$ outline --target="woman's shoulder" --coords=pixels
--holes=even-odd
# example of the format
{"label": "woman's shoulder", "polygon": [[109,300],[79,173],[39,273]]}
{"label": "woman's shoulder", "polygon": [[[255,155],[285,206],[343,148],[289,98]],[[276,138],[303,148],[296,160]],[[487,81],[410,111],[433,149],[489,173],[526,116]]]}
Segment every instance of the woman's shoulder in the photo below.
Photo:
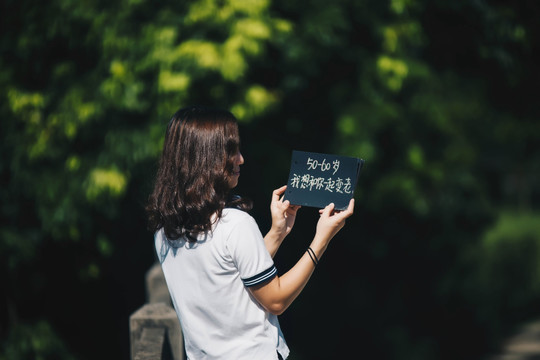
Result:
{"label": "woman's shoulder", "polygon": [[239,209],[229,208],[223,210],[222,216],[216,229],[220,230],[221,234],[226,234],[224,237],[228,239],[233,238],[237,241],[248,239],[261,236],[259,227],[254,218],[248,213]]}
{"label": "woman's shoulder", "polygon": [[225,225],[231,229],[239,226],[255,227],[259,228],[254,218],[248,213],[242,210],[234,208],[224,208],[222,214],[222,216],[219,222]]}
{"label": "woman's shoulder", "polygon": [[250,214],[242,210],[235,208],[224,208],[222,212],[222,219],[223,219],[227,221],[241,221],[252,220],[253,218]]}

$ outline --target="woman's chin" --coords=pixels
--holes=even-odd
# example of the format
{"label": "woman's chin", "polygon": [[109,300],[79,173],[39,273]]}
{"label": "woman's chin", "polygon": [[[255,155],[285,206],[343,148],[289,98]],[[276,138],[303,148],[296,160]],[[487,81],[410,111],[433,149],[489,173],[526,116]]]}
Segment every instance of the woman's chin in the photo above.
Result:
{"label": "woman's chin", "polygon": [[238,174],[237,176],[233,176],[230,181],[229,184],[229,185],[231,189],[236,187],[238,184],[239,178]]}

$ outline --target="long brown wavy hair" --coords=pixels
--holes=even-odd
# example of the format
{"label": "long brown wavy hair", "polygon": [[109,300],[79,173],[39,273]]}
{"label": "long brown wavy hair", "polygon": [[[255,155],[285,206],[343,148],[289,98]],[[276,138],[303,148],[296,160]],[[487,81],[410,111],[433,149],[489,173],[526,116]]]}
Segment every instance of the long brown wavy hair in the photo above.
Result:
{"label": "long brown wavy hair", "polygon": [[167,238],[173,240],[185,236],[188,241],[194,241],[197,234],[210,231],[213,223],[221,218],[224,207],[235,207],[247,211],[251,209],[251,202],[238,196],[230,196],[230,179],[233,173],[233,157],[239,152],[240,142],[237,120],[230,112],[224,110],[195,106],[178,110],[169,122],[153,191],[150,196],[146,207],[149,223],[149,229],[154,232],[163,228]]}

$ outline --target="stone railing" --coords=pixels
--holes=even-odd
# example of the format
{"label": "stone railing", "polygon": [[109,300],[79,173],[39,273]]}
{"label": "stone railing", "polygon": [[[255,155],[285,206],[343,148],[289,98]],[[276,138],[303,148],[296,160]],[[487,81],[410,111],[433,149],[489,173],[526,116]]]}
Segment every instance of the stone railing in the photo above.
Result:
{"label": "stone railing", "polygon": [[176,313],[171,305],[170,297],[160,265],[157,263],[151,267],[146,276],[147,303],[140,308],[131,315],[129,320],[131,351],[131,360],[181,360],[185,359],[182,331]]}

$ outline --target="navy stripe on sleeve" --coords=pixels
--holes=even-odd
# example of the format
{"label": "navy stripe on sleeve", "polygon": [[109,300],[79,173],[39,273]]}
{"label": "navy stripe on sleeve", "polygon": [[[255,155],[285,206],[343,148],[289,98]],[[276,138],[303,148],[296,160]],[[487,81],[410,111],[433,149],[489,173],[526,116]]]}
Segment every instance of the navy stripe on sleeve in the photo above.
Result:
{"label": "navy stripe on sleeve", "polygon": [[251,287],[265,282],[271,279],[277,275],[277,270],[274,264],[271,267],[256,275],[247,279],[242,279],[243,282],[246,287]]}

